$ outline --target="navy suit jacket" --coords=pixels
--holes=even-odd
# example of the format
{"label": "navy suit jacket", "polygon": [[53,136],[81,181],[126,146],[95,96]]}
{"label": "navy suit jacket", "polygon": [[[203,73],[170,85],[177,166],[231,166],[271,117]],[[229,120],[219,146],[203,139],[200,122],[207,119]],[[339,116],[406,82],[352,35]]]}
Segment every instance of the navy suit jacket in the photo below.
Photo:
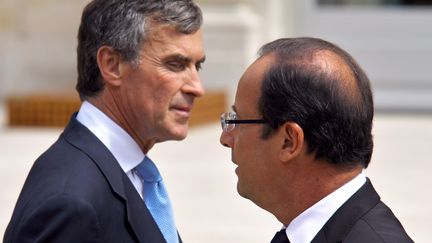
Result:
{"label": "navy suit jacket", "polygon": [[399,221],[390,209],[381,201],[379,196],[373,187],[369,179],[348,201],[339,208],[318,233],[312,241],[312,243],[336,243],[340,242],[353,243],[409,243],[413,241],[407,234]]}
{"label": "navy suit jacket", "polygon": [[89,242],[118,243],[138,242],[147,243],[162,243],[166,242],[147,208],[131,182],[109,150],[84,126],[73,117],[57,141],[43,154],[36,160],[27,178],[17,202],[10,222],[4,236],[4,243],[50,242],[69,243]]}

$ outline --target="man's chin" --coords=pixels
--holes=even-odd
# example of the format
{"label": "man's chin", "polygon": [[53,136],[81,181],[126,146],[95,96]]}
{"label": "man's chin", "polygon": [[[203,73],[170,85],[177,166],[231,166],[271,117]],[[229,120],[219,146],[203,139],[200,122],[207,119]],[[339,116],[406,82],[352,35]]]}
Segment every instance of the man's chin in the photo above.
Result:
{"label": "man's chin", "polygon": [[237,183],[237,191],[240,196],[244,198],[248,199],[247,195],[241,186],[239,180]]}
{"label": "man's chin", "polygon": [[183,125],[177,125],[172,127],[169,132],[170,134],[169,136],[170,138],[166,140],[174,140],[179,141],[185,139],[188,133],[188,125],[187,123]]}
{"label": "man's chin", "polygon": [[170,140],[179,141],[184,140],[186,138],[187,134],[183,135],[181,135],[177,136]]}

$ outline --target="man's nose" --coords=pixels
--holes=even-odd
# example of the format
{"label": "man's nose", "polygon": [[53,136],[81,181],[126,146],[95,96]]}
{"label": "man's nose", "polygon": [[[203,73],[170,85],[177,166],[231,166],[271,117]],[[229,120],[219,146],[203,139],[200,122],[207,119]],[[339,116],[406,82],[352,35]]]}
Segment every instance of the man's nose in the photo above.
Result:
{"label": "man's nose", "polygon": [[192,70],[188,78],[187,82],[184,86],[184,92],[189,93],[196,97],[200,97],[204,95],[205,94],[205,90],[201,79],[196,69]]}
{"label": "man's nose", "polygon": [[233,138],[231,134],[229,133],[231,132],[222,131],[220,138],[220,141],[221,145],[222,145],[226,147],[232,148],[233,142]]}

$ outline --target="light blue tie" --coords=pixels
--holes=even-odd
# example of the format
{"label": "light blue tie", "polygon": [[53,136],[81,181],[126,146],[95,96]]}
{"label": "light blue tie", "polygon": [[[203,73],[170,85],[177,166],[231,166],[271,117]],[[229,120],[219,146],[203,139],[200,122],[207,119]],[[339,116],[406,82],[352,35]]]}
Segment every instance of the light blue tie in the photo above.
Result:
{"label": "light blue tie", "polygon": [[151,214],[155,220],[165,239],[169,243],[179,243],[177,232],[175,225],[172,207],[166,190],[161,176],[157,168],[151,159],[146,156],[143,161],[136,167],[136,171],[141,178],[143,182],[143,196],[145,203]]}

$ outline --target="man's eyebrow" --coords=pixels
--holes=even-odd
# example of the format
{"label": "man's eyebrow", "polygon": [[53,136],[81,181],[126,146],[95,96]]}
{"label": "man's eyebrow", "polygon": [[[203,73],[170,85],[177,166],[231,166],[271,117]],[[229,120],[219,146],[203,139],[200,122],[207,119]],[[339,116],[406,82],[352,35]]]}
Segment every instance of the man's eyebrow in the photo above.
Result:
{"label": "man's eyebrow", "polygon": [[[166,60],[175,60],[184,63],[188,63],[192,62],[192,59],[181,54],[173,54],[175,55],[171,55],[164,58]],[[205,61],[206,57],[205,55],[204,57],[203,57],[196,62],[198,63],[203,63]]]}
{"label": "man's eyebrow", "polygon": [[180,54],[174,54],[172,55],[167,56],[163,59],[168,60],[173,60],[178,61],[183,63],[187,63],[191,62],[191,59],[188,57],[184,56]]}

